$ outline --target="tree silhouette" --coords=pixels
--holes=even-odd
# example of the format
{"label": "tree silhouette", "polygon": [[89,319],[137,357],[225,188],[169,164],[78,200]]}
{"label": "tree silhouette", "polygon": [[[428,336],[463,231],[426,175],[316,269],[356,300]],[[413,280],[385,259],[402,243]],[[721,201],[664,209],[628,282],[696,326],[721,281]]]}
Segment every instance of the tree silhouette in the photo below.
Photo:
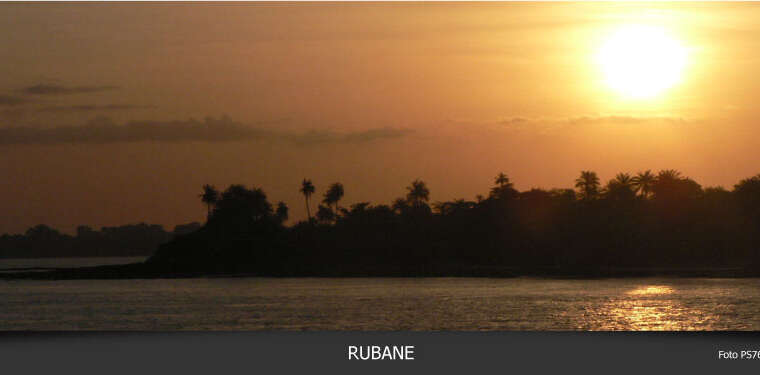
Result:
{"label": "tree silhouette", "polygon": [[[635,174],[619,173],[601,188],[599,175],[591,171],[583,171],[574,181],[576,190],[561,188],[548,190],[536,188],[520,192],[513,189],[507,175],[501,174],[492,179],[497,195],[473,201],[458,199],[433,203],[434,211],[429,207],[430,191],[419,178],[406,187],[405,197],[396,199],[391,206],[360,202],[343,211],[337,204],[343,195],[342,185],[333,183],[315,212],[316,220],[283,226],[288,207],[281,203],[273,211],[261,189],[248,189],[240,185],[229,186],[215,206],[208,224],[161,246],[155,258],[157,269],[172,272],[223,270],[249,272],[258,275],[303,276],[367,276],[538,275],[550,274],[600,276],[648,274],[652,270],[679,273],[691,268],[699,274],[714,272],[750,276],[760,275],[760,175],[742,180],[730,191],[719,188],[702,189],[698,183],[675,170],[664,170],[655,175],[648,171]],[[61,246],[73,240],[63,234],[55,236],[45,228],[37,228],[25,236],[0,236],[0,250]],[[80,241],[91,241],[98,236],[82,228]],[[514,199],[500,199],[506,191],[513,191]]]}
{"label": "tree silhouette", "polygon": [[625,200],[629,200],[635,198],[635,186],[634,179],[627,173],[618,173],[615,178],[609,181],[606,188],[606,194],[608,198],[618,201]]}
{"label": "tree silhouette", "polygon": [[407,200],[412,206],[417,207],[424,205],[429,199],[429,190],[424,182],[418,179],[413,181],[409,187],[407,187]]}
{"label": "tree silhouette", "polygon": [[644,172],[640,172],[632,179],[633,184],[636,189],[640,194],[642,198],[648,198],[651,193],[654,184],[656,180],[656,176],[649,169]]}
{"label": "tree silhouette", "polygon": [[754,249],[754,259],[760,259],[760,231],[757,229],[760,228],[760,174],[743,180],[734,186],[734,193],[740,206],[740,211],[743,217],[743,231],[753,244]]}
{"label": "tree silhouette", "polygon": [[614,180],[616,184],[624,187],[631,188],[634,184],[633,185],[633,180],[629,173],[618,173],[615,178]]}
{"label": "tree silhouette", "polygon": [[336,216],[334,211],[328,206],[320,204],[317,211],[316,217],[319,222],[323,224],[328,224],[335,221]]}
{"label": "tree silhouette", "polygon": [[281,202],[278,202],[275,214],[281,222],[284,222],[288,220],[289,211],[288,207],[284,202],[280,201]]}
{"label": "tree silhouette", "polygon": [[48,226],[43,224],[40,224],[30,228],[25,232],[25,236],[35,239],[52,240],[62,237],[62,235],[59,231]]}
{"label": "tree silhouette", "polygon": [[658,174],[652,188],[653,198],[661,202],[674,202],[697,198],[702,192],[701,186],[690,178],[682,177],[681,172],[671,169],[666,170],[661,170]]}
{"label": "tree silhouette", "polygon": [[673,169],[668,169],[666,170],[661,170],[659,173],[658,171],[657,180],[662,181],[673,181],[680,180],[681,178],[681,172]]}
{"label": "tree silhouette", "polygon": [[508,176],[503,173],[499,173],[494,180],[496,186],[491,189],[490,193],[490,197],[500,199],[505,199],[512,198],[516,197],[518,192],[513,188],[513,184],[510,180]]}
{"label": "tree silhouette", "polygon": [[760,174],[758,175],[744,179],[734,186],[734,193],[741,206],[741,209],[745,215],[747,217],[757,222],[760,222]]}
{"label": "tree silhouette", "polygon": [[337,182],[330,185],[327,191],[324,195],[323,203],[330,207],[334,207],[334,218],[337,219],[339,212],[338,202],[341,200],[344,194],[344,189],[342,183]]}
{"label": "tree silhouette", "polygon": [[213,207],[218,202],[220,195],[218,190],[216,190],[214,186],[207,184],[203,186],[203,192],[199,196],[202,202],[207,205],[207,220],[210,218]]}
{"label": "tree silhouette", "polygon": [[407,211],[409,207],[409,203],[407,199],[401,198],[397,198],[392,202],[391,207],[394,212],[398,214],[402,214]]}
{"label": "tree silhouette", "polygon": [[[425,183],[417,179],[406,188],[406,195],[389,205],[358,202],[348,210],[337,206],[343,195],[343,185],[331,184],[314,217],[285,227],[289,209],[283,201],[271,205],[262,189],[232,184],[220,194],[213,186],[205,185],[201,199],[211,207],[208,222],[177,226],[171,234],[158,225],[139,224],[95,229],[80,225],[75,237],[41,224],[28,229],[25,233],[0,235],[0,257],[14,257],[119,255],[138,249],[141,254],[156,251],[149,261],[124,268],[105,268],[92,275],[150,276],[224,274],[238,273],[265,276],[498,276],[510,275],[623,276],[669,273],[676,275],[725,275],[757,277],[760,273],[760,174],[739,181],[731,191],[718,187],[702,188],[697,182],[675,170],[665,169],[654,175],[652,171],[616,174],[602,189],[597,174],[586,170],[574,181],[576,188],[514,190],[506,175],[501,174],[492,180],[499,195],[475,200],[454,199],[427,205],[431,195]],[[302,188],[308,207],[315,188],[306,178]],[[69,275],[84,275],[87,271],[69,271]],[[502,200],[506,191],[515,199]]]}
{"label": "tree silhouette", "polygon": [[599,193],[600,183],[599,179],[596,173],[592,171],[581,171],[581,175],[575,181],[575,187],[579,189],[582,200],[588,201],[597,198]]}
{"label": "tree silhouette", "polygon": [[311,223],[311,218],[309,200],[311,195],[315,193],[315,188],[311,181],[307,179],[303,179],[302,184],[300,191],[304,196],[306,205],[307,213],[307,217]]}
{"label": "tree silhouette", "polygon": [[506,186],[510,186],[510,188],[513,184],[510,181],[509,177],[503,173],[499,173],[495,178],[495,182],[500,188],[504,188]]}
{"label": "tree silhouette", "polygon": [[272,215],[273,211],[271,204],[267,200],[266,195],[261,188],[248,189],[244,185],[236,184],[228,187],[225,191],[221,193],[220,198],[217,202],[212,216],[216,219],[219,216],[220,221],[226,221],[239,220],[247,222],[252,221],[259,221]]}
{"label": "tree silhouette", "polygon": [[454,215],[471,209],[475,207],[477,203],[473,202],[467,201],[463,199],[459,199],[449,202],[437,202],[433,204],[435,210],[438,214],[443,216],[450,215]]}

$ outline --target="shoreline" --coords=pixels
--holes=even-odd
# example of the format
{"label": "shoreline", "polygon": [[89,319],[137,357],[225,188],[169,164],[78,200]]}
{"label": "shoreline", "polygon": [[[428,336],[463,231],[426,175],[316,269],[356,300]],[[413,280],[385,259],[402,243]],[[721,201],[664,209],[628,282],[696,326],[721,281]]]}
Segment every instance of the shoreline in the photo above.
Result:
{"label": "shoreline", "polygon": [[246,271],[230,272],[195,271],[168,271],[147,263],[126,264],[68,268],[50,268],[0,273],[0,280],[102,280],[208,278],[230,278],[253,277],[282,278],[438,278],[442,277],[481,278],[506,278],[529,277],[553,279],[596,279],[619,278],[648,278],[652,277],[675,278],[725,278],[732,279],[760,277],[760,272],[743,268],[721,268],[717,269],[697,268],[641,268],[575,269],[543,268],[526,269],[483,267],[442,267],[421,272],[417,270],[374,270],[327,272],[250,272]]}

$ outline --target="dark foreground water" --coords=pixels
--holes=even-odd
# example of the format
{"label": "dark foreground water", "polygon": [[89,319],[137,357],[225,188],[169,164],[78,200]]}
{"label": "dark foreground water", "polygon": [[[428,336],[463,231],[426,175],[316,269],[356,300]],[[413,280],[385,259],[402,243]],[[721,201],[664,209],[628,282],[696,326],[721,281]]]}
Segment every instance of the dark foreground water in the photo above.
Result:
{"label": "dark foreground water", "polygon": [[590,280],[443,278],[366,278],[344,279],[303,278],[295,279],[248,278],[211,279],[42,281],[16,280],[0,282],[0,330],[70,330],[87,329],[110,330],[760,330],[760,279],[618,279]]}
{"label": "dark foreground water", "polygon": [[59,258],[0,258],[0,272],[11,272],[20,269],[39,268],[43,269],[52,268],[66,268],[87,267],[133,263],[145,261],[148,257],[146,256],[140,256],[136,257],[81,257]]}

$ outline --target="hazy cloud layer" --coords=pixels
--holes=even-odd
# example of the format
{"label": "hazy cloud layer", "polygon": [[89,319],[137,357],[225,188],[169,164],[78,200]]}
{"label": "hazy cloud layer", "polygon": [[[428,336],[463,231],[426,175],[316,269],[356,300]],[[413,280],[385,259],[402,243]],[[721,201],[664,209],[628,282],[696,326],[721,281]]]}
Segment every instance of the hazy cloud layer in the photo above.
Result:
{"label": "hazy cloud layer", "polygon": [[686,123],[689,121],[679,117],[657,116],[584,116],[571,118],[566,121],[570,124],[602,124],[606,123],[619,124],[636,124],[656,122],[663,122],[675,124],[681,124]]}
{"label": "hazy cloud layer", "polygon": [[86,104],[84,105],[51,106],[39,108],[39,112],[62,112],[75,113],[82,112],[105,111],[111,111],[128,110],[137,109],[154,108],[151,106],[146,106],[122,104],[97,105],[91,104]]}
{"label": "hazy cloud layer", "polygon": [[37,95],[65,95],[85,93],[93,93],[118,89],[117,86],[67,86],[52,84],[38,84],[21,89],[20,91],[26,94]]}
{"label": "hazy cloud layer", "polygon": [[35,144],[60,144],[67,143],[76,144],[87,143],[94,144],[150,141],[157,142],[184,142],[188,141],[217,142],[248,140],[290,141],[302,145],[311,145],[327,143],[354,143],[369,142],[382,139],[391,139],[403,137],[411,133],[411,129],[379,128],[356,132],[346,132],[314,131],[303,133],[290,133],[252,127],[225,118],[215,119],[161,122],[157,121],[134,121],[120,126],[106,118],[100,118],[80,126],[65,126],[50,128],[20,127],[10,127],[0,128],[0,145]]}
{"label": "hazy cloud layer", "polygon": [[312,145],[324,143],[356,143],[369,142],[381,139],[392,139],[404,137],[414,132],[409,129],[403,129],[386,127],[384,128],[377,128],[356,132],[343,133],[331,131],[311,131],[300,134],[290,134],[284,135],[285,138],[296,143],[304,145]]}
{"label": "hazy cloud layer", "polygon": [[4,95],[0,95],[0,106],[13,106],[25,103],[25,100],[16,97]]}
{"label": "hazy cloud layer", "polygon": [[681,125],[693,122],[693,120],[678,117],[658,116],[577,116],[579,117],[559,118],[542,118],[514,117],[502,120],[498,124],[506,129],[519,130],[532,130],[540,132],[548,132],[554,130],[583,126],[604,125],[614,125],[621,126],[651,124],[660,123],[660,124]]}
{"label": "hazy cloud layer", "polygon": [[[403,128],[382,127],[350,132],[342,132],[327,130],[312,130],[304,132],[283,131],[244,124],[225,117],[220,119],[208,118],[202,121],[195,120],[173,121],[134,121],[119,125],[105,117],[100,117],[83,125],[46,128],[18,126],[0,128],[0,145],[29,144],[49,144],[118,143],[150,141],[155,142],[219,142],[256,140],[289,142],[304,146],[341,143],[360,143],[403,138],[409,136],[414,130]],[[601,116],[582,116],[565,118],[542,118],[514,117],[499,121],[496,125],[470,123],[464,127],[458,126],[452,129],[439,128],[438,135],[446,135],[453,130],[455,136],[471,135],[494,136],[488,129],[526,132],[537,135],[564,134],[580,127],[589,129],[598,127],[655,124],[689,124],[690,120],[668,117]],[[145,107],[130,105],[76,105],[45,107],[39,110],[50,112],[84,112],[104,110],[126,110]]]}
{"label": "hazy cloud layer", "polygon": [[527,124],[555,123],[576,124],[600,124],[604,123],[627,124],[637,124],[651,122],[686,123],[688,120],[679,117],[657,116],[580,116],[564,118],[533,118],[517,116],[500,121],[501,125],[517,125],[521,126]]}

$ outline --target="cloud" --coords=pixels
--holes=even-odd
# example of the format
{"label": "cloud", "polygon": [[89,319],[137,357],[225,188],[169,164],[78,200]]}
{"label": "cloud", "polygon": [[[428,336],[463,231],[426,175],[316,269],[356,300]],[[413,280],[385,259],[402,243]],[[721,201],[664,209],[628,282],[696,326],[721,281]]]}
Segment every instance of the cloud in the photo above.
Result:
{"label": "cloud", "polygon": [[583,116],[581,117],[568,118],[567,123],[573,125],[596,124],[625,124],[632,125],[645,123],[660,122],[675,124],[683,124],[688,122],[688,120],[679,117],[657,116]]}
{"label": "cloud", "polygon": [[693,120],[678,117],[660,116],[628,116],[612,115],[606,116],[581,116],[565,118],[542,118],[514,117],[505,119],[498,122],[498,125],[504,129],[515,130],[532,130],[542,132],[549,132],[554,130],[567,129],[588,126],[603,126],[607,125],[626,126],[634,125],[655,124],[683,125],[693,122]]}
{"label": "cloud", "polygon": [[24,99],[19,98],[11,96],[4,95],[0,95],[0,106],[14,106],[22,104],[26,102]]}
{"label": "cloud", "polygon": [[88,104],[84,105],[53,106],[43,107],[38,110],[41,112],[81,112],[104,111],[111,111],[126,110],[137,109],[154,108],[151,106],[129,105],[125,104],[119,104],[99,105]]}
{"label": "cloud", "polygon": [[380,139],[391,139],[404,137],[412,133],[412,130],[408,129],[402,129],[385,127],[385,128],[370,129],[365,131],[345,134],[342,139],[347,142],[368,142]]}
{"label": "cloud", "polygon": [[351,132],[345,133],[330,131],[311,131],[300,134],[288,134],[284,136],[289,140],[302,145],[313,145],[325,143],[361,143],[370,142],[383,139],[392,139],[404,137],[412,133],[412,129],[402,129],[386,127],[382,128],[377,128],[356,132]]}
{"label": "cloud", "polygon": [[70,87],[53,84],[38,84],[21,89],[20,91],[26,94],[37,95],[65,95],[85,93],[93,93],[118,89],[118,86],[74,86]]}
{"label": "cloud", "polygon": [[348,133],[315,131],[300,134],[252,127],[233,121],[226,117],[219,119],[208,118],[203,121],[194,120],[161,122],[157,121],[135,121],[120,125],[116,124],[108,118],[100,117],[84,125],[76,126],[65,126],[50,128],[22,127],[8,127],[0,128],[0,145],[39,144],[95,144],[141,142],[149,141],[154,142],[222,142],[252,140],[277,141],[291,142],[301,145],[313,145],[329,143],[355,143],[370,142],[378,140],[399,138],[410,134],[412,130],[388,128],[380,128]]}

